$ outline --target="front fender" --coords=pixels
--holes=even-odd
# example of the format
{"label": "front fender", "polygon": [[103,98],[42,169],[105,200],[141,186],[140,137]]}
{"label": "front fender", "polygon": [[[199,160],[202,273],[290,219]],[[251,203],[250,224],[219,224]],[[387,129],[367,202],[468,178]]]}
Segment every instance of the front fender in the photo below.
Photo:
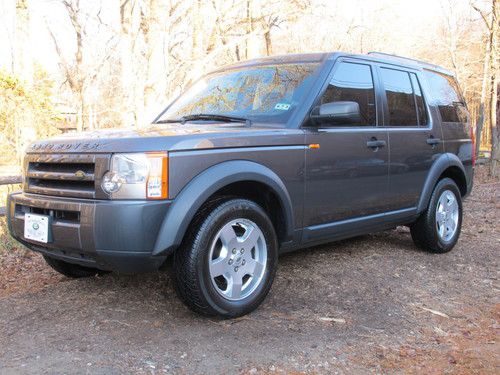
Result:
{"label": "front fender", "polygon": [[168,255],[180,245],[190,223],[201,206],[215,193],[222,188],[235,182],[248,181],[260,182],[270,187],[278,196],[285,215],[286,236],[285,240],[291,240],[294,226],[292,205],[290,197],[284,184],[277,174],[265,166],[254,162],[242,160],[236,160],[221,163],[211,167],[199,174],[185,186],[173,201],[162,223],[154,249],[153,255]]}
{"label": "front fender", "polygon": [[430,198],[435,186],[443,172],[450,167],[458,167],[462,172],[465,179],[465,175],[466,177],[465,169],[460,159],[454,154],[448,153],[444,153],[439,156],[433,163],[425,181],[423,189],[417,207],[417,213],[419,214],[423,212],[427,208]]}

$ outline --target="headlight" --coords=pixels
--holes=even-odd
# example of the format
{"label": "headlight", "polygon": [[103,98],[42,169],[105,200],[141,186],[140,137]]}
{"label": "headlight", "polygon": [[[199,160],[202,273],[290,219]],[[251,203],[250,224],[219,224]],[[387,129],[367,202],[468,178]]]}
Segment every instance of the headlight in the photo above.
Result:
{"label": "headlight", "polygon": [[168,158],[166,153],[132,153],[130,154],[116,154],[112,156],[110,171],[104,175],[101,186],[104,191],[109,194],[112,199],[164,199],[168,198]]}

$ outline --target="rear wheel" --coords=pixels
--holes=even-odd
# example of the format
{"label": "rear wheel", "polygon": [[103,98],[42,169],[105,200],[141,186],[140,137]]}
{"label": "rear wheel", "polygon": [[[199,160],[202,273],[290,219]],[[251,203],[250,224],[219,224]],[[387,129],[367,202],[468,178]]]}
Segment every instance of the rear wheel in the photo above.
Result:
{"label": "rear wheel", "polygon": [[243,199],[232,199],[225,201],[219,201],[215,206],[205,211],[205,215],[196,218],[181,247],[174,255],[174,268],[177,290],[181,298],[189,308],[201,314],[229,318],[240,316],[251,312],[263,301],[269,291],[274,278],[277,262],[277,239],[272,223],[263,209],[254,202]]}
{"label": "rear wheel", "polygon": [[97,269],[86,267],[74,264],[69,263],[61,260],[49,257],[44,255],[43,257],[48,265],[53,269],[59,273],[71,278],[82,278],[95,276],[97,274],[102,272]]}
{"label": "rear wheel", "polygon": [[436,253],[444,253],[450,251],[456,244],[460,235],[462,219],[462,204],[460,192],[455,182],[449,178],[444,178],[437,183],[432,194],[428,207],[422,214],[416,222],[410,226],[412,238],[415,244],[419,247],[425,250]]}

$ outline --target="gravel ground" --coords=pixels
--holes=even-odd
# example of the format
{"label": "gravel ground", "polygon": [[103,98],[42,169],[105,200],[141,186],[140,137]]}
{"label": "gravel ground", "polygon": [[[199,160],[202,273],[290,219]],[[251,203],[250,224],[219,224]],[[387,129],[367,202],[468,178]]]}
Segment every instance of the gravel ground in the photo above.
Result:
{"label": "gravel ground", "polygon": [[236,373],[254,374],[279,372],[296,373],[427,373],[490,374],[500,373],[498,257],[500,246],[500,182],[489,180],[475,186],[473,193],[466,202],[462,235],[457,247],[449,254],[433,255],[415,249],[406,227],[282,255],[274,286],[264,304],[255,312],[245,317],[229,321],[202,318],[188,311],[176,297],[167,270],[156,274],[129,276],[112,274],[85,280],[68,280],[49,269],[38,255],[16,250],[0,256],[0,373],[25,373],[29,374],[78,373],[107,374],[130,373],[205,373],[209,374]]}

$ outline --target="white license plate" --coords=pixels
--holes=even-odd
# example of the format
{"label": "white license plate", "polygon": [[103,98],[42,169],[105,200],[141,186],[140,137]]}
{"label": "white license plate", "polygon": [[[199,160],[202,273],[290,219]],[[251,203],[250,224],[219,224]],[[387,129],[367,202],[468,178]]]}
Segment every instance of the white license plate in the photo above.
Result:
{"label": "white license plate", "polygon": [[24,235],[25,239],[29,239],[35,241],[43,243],[47,243],[49,241],[49,237],[50,217],[45,215],[30,214],[26,213],[25,216]]}

